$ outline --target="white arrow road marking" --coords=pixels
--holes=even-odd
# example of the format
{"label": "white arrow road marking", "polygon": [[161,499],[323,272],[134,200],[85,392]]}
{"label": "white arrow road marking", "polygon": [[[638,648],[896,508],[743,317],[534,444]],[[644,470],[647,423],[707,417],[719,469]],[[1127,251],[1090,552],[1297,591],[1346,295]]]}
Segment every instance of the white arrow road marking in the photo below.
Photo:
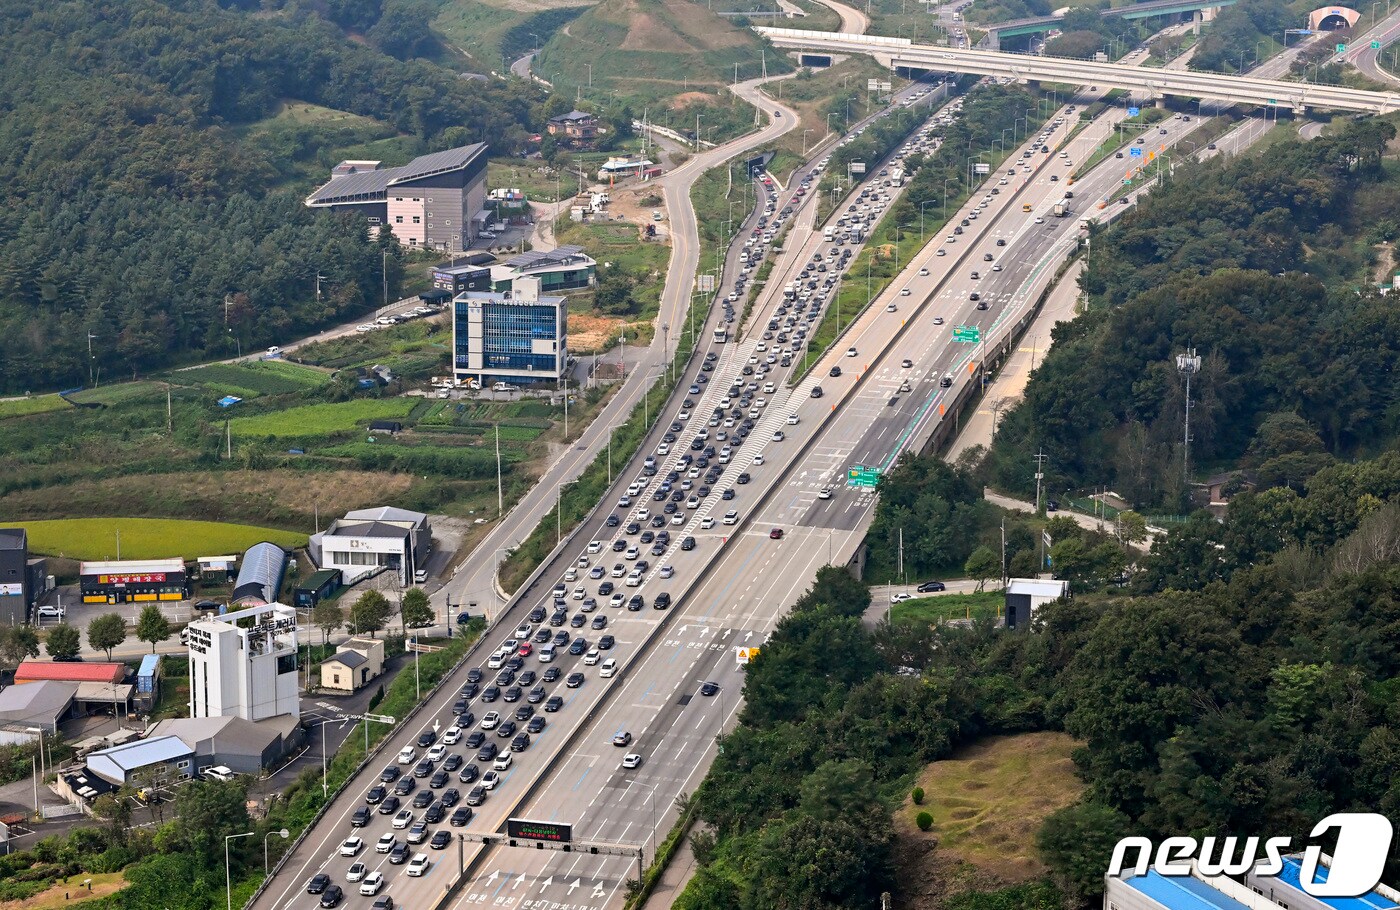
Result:
{"label": "white arrow road marking", "polygon": [[516,889],[521,884],[525,881],[526,875],[522,872],[512,885],[512,890]]}
{"label": "white arrow road marking", "polygon": [[747,631],[744,637],[744,640],[747,641],[752,637],[753,633],[752,631]]}
{"label": "white arrow road marking", "polygon": [[577,879],[568,886],[568,894],[571,895],[573,891],[579,887],[581,883],[581,879]]}
{"label": "white arrow road marking", "polygon": [[485,884],[489,885],[493,883],[498,878],[500,874],[500,870],[494,870],[485,880]]}
{"label": "white arrow road marking", "polygon": [[543,881],[539,890],[541,894],[552,884],[553,880],[552,875]]}
{"label": "white arrow road marking", "polygon": [[598,880],[590,897],[596,898],[603,897],[605,893],[602,880]]}

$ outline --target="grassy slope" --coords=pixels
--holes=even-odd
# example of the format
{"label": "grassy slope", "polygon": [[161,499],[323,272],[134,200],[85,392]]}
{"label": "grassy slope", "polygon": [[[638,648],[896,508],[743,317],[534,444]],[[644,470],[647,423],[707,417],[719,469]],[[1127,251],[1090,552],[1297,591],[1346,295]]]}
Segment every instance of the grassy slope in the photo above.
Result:
{"label": "grassy slope", "polygon": [[391,399],[361,399],[344,402],[308,405],[261,415],[235,418],[231,421],[233,434],[237,436],[267,436],[300,437],[326,434],[357,429],[375,419],[405,417],[417,403],[415,399],[395,398]]}
{"label": "grassy slope", "polygon": [[[619,95],[646,98],[668,97],[692,91],[714,92],[732,81],[736,63],[740,80],[760,76],[763,63],[762,44],[754,33],[709,12],[704,4],[685,0],[604,0],[556,34],[544,47],[535,70],[549,80],[558,70],[558,81],[570,86],[588,83],[588,71],[584,64],[592,64],[592,83],[595,94],[616,89]],[[772,51],[765,56],[769,75],[788,71],[792,68],[783,56]]]}
{"label": "grassy slope", "polygon": [[[920,774],[916,784],[925,790],[924,806],[915,806],[910,798],[895,812],[894,823],[907,881],[964,881],[985,887],[989,880],[1007,884],[1031,880],[1046,872],[1033,843],[1045,816],[1076,801],[1084,785],[1075,776],[1071,753],[1078,744],[1064,733],[1044,732],[983,739],[949,759],[932,763]],[[920,811],[928,811],[935,821],[928,833],[920,832],[914,821]],[[937,849],[928,849],[936,837]]]}

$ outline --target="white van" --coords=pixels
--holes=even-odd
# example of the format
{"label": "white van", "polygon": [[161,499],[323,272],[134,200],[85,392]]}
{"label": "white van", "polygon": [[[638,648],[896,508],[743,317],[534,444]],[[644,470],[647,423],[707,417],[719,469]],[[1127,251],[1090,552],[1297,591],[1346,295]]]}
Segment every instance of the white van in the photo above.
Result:
{"label": "white van", "polygon": [[551,643],[542,647],[539,653],[539,659],[540,663],[549,663],[553,661],[557,652],[556,646]]}
{"label": "white van", "polygon": [[500,669],[508,657],[510,652],[504,648],[496,650],[489,659],[487,665],[489,669]]}
{"label": "white van", "polygon": [[610,658],[602,663],[599,670],[599,676],[602,678],[610,678],[615,675],[617,667],[616,659]]}

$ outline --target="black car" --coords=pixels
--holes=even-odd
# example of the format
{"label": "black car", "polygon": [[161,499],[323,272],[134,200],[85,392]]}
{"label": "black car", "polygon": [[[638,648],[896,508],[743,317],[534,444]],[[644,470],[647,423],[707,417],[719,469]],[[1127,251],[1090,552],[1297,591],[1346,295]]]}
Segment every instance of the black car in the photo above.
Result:
{"label": "black car", "polygon": [[333,908],[338,906],[342,901],[344,897],[343,889],[336,885],[330,885],[321,895],[319,905],[323,908]]}
{"label": "black car", "polygon": [[605,525],[610,528],[617,527],[620,523],[620,519],[615,515],[611,515],[605,520]]}
{"label": "black car", "polygon": [[645,605],[644,598],[640,595],[633,595],[628,601],[626,607],[628,611],[636,612],[642,610]]}
{"label": "black car", "polygon": [[449,824],[454,827],[462,827],[469,824],[474,814],[473,810],[467,806],[459,806],[453,812],[449,819]]}
{"label": "black car", "polygon": [[395,904],[392,898],[388,895],[379,895],[373,902],[371,910],[394,910]]}
{"label": "black car", "polygon": [[331,879],[326,873],[318,873],[309,880],[306,889],[306,893],[311,894],[322,894],[331,884]]}
{"label": "black car", "polygon": [[695,538],[688,536],[681,541],[681,549],[684,551],[689,551],[695,549],[696,545]]}
{"label": "black car", "polygon": [[590,625],[593,630],[599,630],[604,629],[607,625],[607,616],[600,614],[594,617]]}
{"label": "black car", "polygon": [[521,673],[517,681],[520,686],[524,687],[534,685],[537,679],[537,674],[532,670]]}
{"label": "black car", "polygon": [[615,637],[609,634],[610,635],[603,635],[600,639],[597,646],[599,650],[610,650],[615,644]]}
{"label": "black car", "polygon": [[725,501],[729,501],[735,499],[735,492],[732,488],[728,488],[723,491],[721,498]]}
{"label": "black car", "polygon": [[475,698],[480,692],[481,686],[477,683],[468,683],[463,686],[461,693],[463,697],[468,699]]}
{"label": "black car", "polygon": [[[536,715],[530,719],[526,729],[528,734],[537,734],[543,731],[547,723],[546,719],[541,715]],[[511,748],[514,750],[514,741]]]}
{"label": "black car", "polygon": [[544,673],[541,680],[546,683],[551,683],[556,681],[562,676],[562,670],[557,667],[549,667]]}
{"label": "black car", "polygon": [[440,800],[444,808],[451,808],[460,802],[460,792],[455,788],[448,788],[442,792]]}
{"label": "black car", "polygon": [[426,759],[422,759],[416,764],[413,771],[414,778],[425,778],[432,774],[434,770],[434,763]]}
{"label": "black car", "polygon": [[[200,611],[217,611],[223,607],[222,603],[210,600],[200,600],[195,603],[194,608]],[[320,893],[318,892],[309,892],[312,893]]]}
{"label": "black car", "polygon": [[496,730],[496,734],[499,738],[506,739],[514,735],[517,728],[515,722],[511,721],[503,721]]}
{"label": "black car", "polygon": [[377,784],[366,793],[366,802],[371,805],[381,803],[387,794],[387,789],[381,784]]}
{"label": "black car", "polygon": [[468,670],[466,677],[466,681],[476,683],[482,680],[484,675],[482,670],[478,667],[474,667]]}
{"label": "black car", "polygon": [[478,766],[474,763],[469,763],[463,767],[461,771],[458,775],[459,782],[466,784],[476,781],[480,776],[480,771]]}
{"label": "black car", "polygon": [[433,789],[441,789],[446,786],[450,779],[449,771],[445,770],[438,770],[431,778],[428,785]]}
{"label": "black car", "polygon": [[546,616],[546,612],[542,606],[538,606],[532,610],[528,616],[529,621],[533,623],[543,622]]}
{"label": "black car", "polygon": [[523,666],[524,662],[523,658],[517,654],[506,661],[505,667],[517,671]]}
{"label": "black car", "polygon": [[920,593],[941,592],[946,591],[946,585],[938,581],[929,581],[919,585],[916,592]]}
{"label": "black car", "polygon": [[598,592],[600,596],[608,596],[616,589],[612,581],[605,581],[600,584]]}
{"label": "black car", "polygon": [[389,862],[396,865],[405,863],[408,859],[410,854],[410,846],[405,842],[398,842],[394,844],[389,853]]}
{"label": "black car", "polygon": [[419,790],[410,804],[416,809],[421,809],[425,808],[432,803],[435,798],[435,794],[429,789]]}
{"label": "black car", "polygon": [[510,751],[515,752],[521,752],[528,748],[531,741],[529,732],[522,732],[515,735],[512,740],[510,746]]}
{"label": "black car", "polygon": [[713,696],[719,692],[720,688],[718,684],[712,681],[707,681],[701,685],[700,691],[701,695],[708,697]]}
{"label": "black car", "polygon": [[435,824],[441,821],[445,813],[445,808],[440,801],[436,801],[427,808],[422,819],[429,824]]}
{"label": "black car", "polygon": [[547,643],[552,636],[547,627],[542,626],[533,636],[533,642],[539,644]]}
{"label": "black car", "polygon": [[588,649],[588,643],[585,638],[580,637],[574,639],[570,645],[569,650],[569,654],[574,655],[581,655]]}
{"label": "black car", "polygon": [[575,672],[568,675],[565,685],[569,688],[580,688],[584,682],[585,678],[584,674],[580,672]]}
{"label": "black car", "polygon": [[665,609],[671,605],[671,598],[668,592],[662,592],[657,595],[653,603],[654,608],[659,609]]}
{"label": "black car", "polygon": [[352,815],[351,822],[352,827],[364,827],[368,825],[371,817],[372,810],[368,806],[363,806],[356,809]]}
{"label": "black car", "polygon": [[475,786],[468,794],[466,798],[466,802],[468,806],[480,806],[486,801],[487,792],[483,786]]}
{"label": "black car", "polygon": [[416,782],[414,778],[410,777],[403,777],[395,784],[394,793],[400,796],[406,796],[413,792],[416,788]]}
{"label": "black car", "polygon": [[560,610],[554,612],[551,616],[549,622],[550,626],[558,627],[564,625],[568,619],[568,615],[566,611]]}
{"label": "black car", "polygon": [[380,781],[386,783],[391,783],[395,781],[399,778],[401,773],[399,767],[392,765],[387,767],[381,772]]}
{"label": "black car", "polygon": [[737,484],[748,484],[751,479],[750,475],[746,472],[740,473],[736,479]]}
{"label": "black car", "polygon": [[526,697],[527,704],[537,704],[543,701],[547,694],[543,686],[536,686],[529,691]]}
{"label": "black car", "polygon": [[484,703],[492,703],[499,699],[501,693],[499,688],[495,686],[489,686],[482,692],[480,700]]}
{"label": "black car", "polygon": [[475,749],[480,747],[486,738],[485,733],[480,730],[476,730],[467,736],[464,742],[464,746],[468,749]]}
{"label": "black car", "polygon": [[587,622],[587,618],[583,613],[573,615],[570,621],[570,626],[573,628],[582,628]]}
{"label": "black car", "polygon": [[530,717],[534,716],[535,710],[532,706],[526,705],[521,705],[516,710],[514,714],[515,720],[521,722],[528,721]]}
{"label": "black car", "polygon": [[499,751],[498,745],[493,741],[484,743],[477,753],[476,759],[480,762],[488,762],[495,758]]}
{"label": "black car", "polygon": [[452,713],[456,716],[461,716],[467,712],[468,700],[464,698],[455,701],[452,707]]}
{"label": "black car", "polygon": [[427,748],[432,746],[436,740],[436,733],[430,729],[421,732],[416,744],[421,748]]}
{"label": "black car", "polygon": [[433,849],[440,850],[445,849],[451,842],[451,834],[445,830],[438,830],[433,835],[429,842],[429,846]]}
{"label": "black car", "polygon": [[443,763],[443,770],[449,772],[454,772],[461,767],[463,760],[460,755],[454,753],[447,756]]}
{"label": "black car", "polygon": [[400,809],[401,802],[398,796],[390,795],[381,803],[378,810],[381,815],[393,815]]}
{"label": "black car", "polygon": [[519,701],[522,697],[523,693],[519,686],[512,686],[503,692],[503,701],[507,703],[513,703]]}

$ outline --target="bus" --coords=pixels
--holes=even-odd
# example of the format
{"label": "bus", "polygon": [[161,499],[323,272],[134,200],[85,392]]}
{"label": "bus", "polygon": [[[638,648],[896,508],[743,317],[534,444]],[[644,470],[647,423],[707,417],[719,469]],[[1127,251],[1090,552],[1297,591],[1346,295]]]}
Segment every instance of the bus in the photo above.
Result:
{"label": "bus", "polygon": [[712,339],[713,342],[719,344],[727,343],[728,337],[728,331],[726,327],[721,326],[714,329]]}

